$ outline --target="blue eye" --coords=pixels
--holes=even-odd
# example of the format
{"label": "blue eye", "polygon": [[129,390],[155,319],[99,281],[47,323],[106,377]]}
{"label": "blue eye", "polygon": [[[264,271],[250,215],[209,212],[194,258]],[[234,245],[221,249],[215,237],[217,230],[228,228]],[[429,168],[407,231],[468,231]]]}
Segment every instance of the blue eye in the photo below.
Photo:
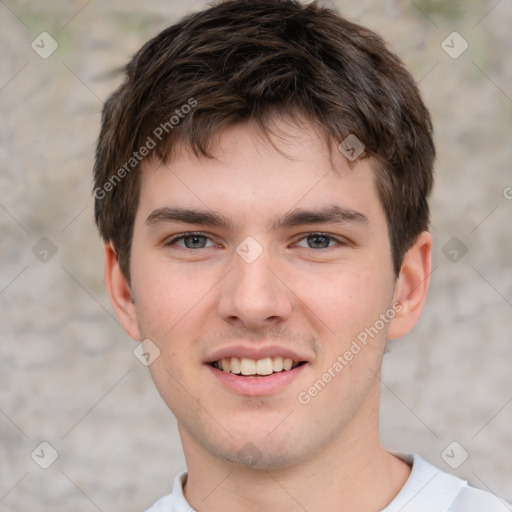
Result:
{"label": "blue eye", "polygon": [[[205,234],[201,232],[188,232],[176,236],[164,244],[167,246],[176,246],[185,249],[201,249],[209,247],[214,247],[215,243]],[[301,238],[295,245],[303,248],[315,250],[324,249],[328,249],[337,246],[346,245],[346,241],[340,238],[324,233],[310,233]]]}
{"label": "blue eye", "polygon": [[[174,245],[188,249],[199,249],[207,247],[208,240],[210,243],[210,248],[213,244],[209,238],[201,233],[185,233],[178,236],[166,243],[167,246]],[[183,242],[183,244],[178,244],[178,242]]]}
{"label": "blue eye", "polygon": [[305,247],[311,249],[322,249],[329,248],[333,246],[332,242],[334,242],[334,245],[341,245],[344,243],[342,241],[332,236],[322,233],[313,233],[306,236],[299,240],[299,242],[306,241],[307,246],[301,245],[297,243],[300,247]]}

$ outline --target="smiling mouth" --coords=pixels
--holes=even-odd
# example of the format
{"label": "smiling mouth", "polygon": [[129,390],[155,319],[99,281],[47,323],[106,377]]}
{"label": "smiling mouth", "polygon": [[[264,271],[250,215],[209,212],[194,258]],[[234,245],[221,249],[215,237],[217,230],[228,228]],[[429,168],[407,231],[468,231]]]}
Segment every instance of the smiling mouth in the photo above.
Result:
{"label": "smiling mouth", "polygon": [[276,373],[289,371],[305,363],[305,361],[295,361],[290,358],[283,358],[284,357],[269,357],[257,360],[242,357],[242,358],[235,357],[223,358],[217,361],[210,363],[214,368],[227,373],[244,376],[267,376]]}

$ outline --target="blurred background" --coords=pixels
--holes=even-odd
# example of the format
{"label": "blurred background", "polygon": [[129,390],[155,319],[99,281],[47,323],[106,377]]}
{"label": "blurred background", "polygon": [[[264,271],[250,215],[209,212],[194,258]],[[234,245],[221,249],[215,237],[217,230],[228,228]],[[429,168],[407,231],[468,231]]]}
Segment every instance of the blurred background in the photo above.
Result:
{"label": "blurred background", "polygon": [[[90,0],[46,1],[0,0],[0,420],[0,511],[140,511],[171,490],[174,475],[185,467],[174,417],[160,399],[147,370],[133,354],[136,345],[115,320],[104,288],[102,246],[94,225],[91,172],[102,104],[120,82],[119,70],[145,41],[188,13],[205,8],[205,0]],[[419,453],[431,462],[511,501],[512,497],[512,49],[512,1],[362,0],[355,2],[340,0],[322,3],[381,34],[411,70],[433,115],[438,153],[435,188],[431,203],[435,261],[430,294],[421,322],[408,337],[390,343],[383,370],[381,433],[389,450]]]}

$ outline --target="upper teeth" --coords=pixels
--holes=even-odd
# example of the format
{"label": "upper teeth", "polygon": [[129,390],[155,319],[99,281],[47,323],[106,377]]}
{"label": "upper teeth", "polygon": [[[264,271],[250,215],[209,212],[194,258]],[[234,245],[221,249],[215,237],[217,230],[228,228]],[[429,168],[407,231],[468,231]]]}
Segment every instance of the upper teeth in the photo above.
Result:
{"label": "upper teeth", "polygon": [[250,375],[269,375],[275,372],[279,372],[283,370],[289,370],[298,365],[299,363],[290,358],[276,357],[269,357],[257,360],[246,358],[231,357],[229,358],[223,358],[213,363],[215,367],[221,370],[235,374]]}

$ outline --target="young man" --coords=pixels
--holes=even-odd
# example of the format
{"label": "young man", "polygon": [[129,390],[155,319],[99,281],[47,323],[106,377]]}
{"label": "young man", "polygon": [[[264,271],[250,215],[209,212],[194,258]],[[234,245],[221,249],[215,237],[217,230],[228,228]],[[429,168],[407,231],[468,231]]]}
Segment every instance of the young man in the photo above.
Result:
{"label": "young man", "polygon": [[175,478],[172,493],[155,503],[151,512],[283,511],[494,512],[509,510],[499,499],[433,467],[416,455],[391,454],[381,446],[378,430],[380,368],[387,339],[402,337],[416,324],[425,302],[431,268],[428,197],[432,186],[432,168],[435,155],[430,118],[411,76],[376,34],[314,4],[303,5],[293,0],[232,0],[217,4],[170,27],[147,43],[128,64],[126,80],[105,104],[95,166],[96,220],[105,243],[105,279],[115,313],[131,338],[142,341],[152,376],[164,401],[176,416],[188,469]]}

